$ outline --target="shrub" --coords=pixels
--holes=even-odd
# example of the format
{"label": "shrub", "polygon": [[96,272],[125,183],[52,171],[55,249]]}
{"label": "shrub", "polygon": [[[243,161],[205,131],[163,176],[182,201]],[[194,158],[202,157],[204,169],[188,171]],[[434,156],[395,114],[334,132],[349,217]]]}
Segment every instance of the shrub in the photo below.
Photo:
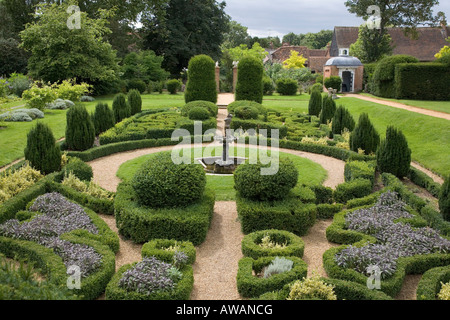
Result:
{"label": "shrub", "polygon": [[323,203],[325,204],[318,204],[317,207],[317,218],[322,219],[328,219],[333,218],[335,214],[343,210],[343,205],[338,203],[334,204],[329,204]]}
{"label": "shrub", "polygon": [[218,106],[214,103],[208,101],[204,101],[198,100],[199,101],[194,101],[190,102],[183,106],[181,110],[181,115],[187,117],[188,117],[189,113],[189,111],[193,108],[200,107],[205,109],[209,112],[211,117],[217,117],[218,111]]}
{"label": "shrub", "polygon": [[211,57],[204,55],[196,55],[189,61],[188,70],[188,79],[185,91],[185,102],[187,103],[198,100],[208,101],[213,103],[217,103],[217,90],[215,78],[215,64]]}
{"label": "shrub", "polygon": [[378,133],[372,124],[367,113],[362,113],[359,118],[358,123],[353,131],[350,136],[350,149],[355,152],[357,152],[360,150],[364,150],[364,153],[367,155],[375,153],[380,143],[380,137]]}
{"label": "shrub", "polygon": [[74,174],[76,177],[83,181],[90,181],[93,177],[93,171],[91,166],[80,159],[75,157],[71,157],[66,166],[63,169],[64,175],[68,175],[70,173]]}
{"label": "shrub", "polygon": [[[417,300],[435,300],[440,298],[440,294],[443,288],[445,283],[446,285],[447,291],[449,286],[448,283],[450,280],[450,266],[445,266],[443,267],[439,267],[433,268],[425,272],[422,277],[418,285],[417,290]],[[447,294],[448,296],[448,290]]]}
{"label": "shrub", "polygon": [[332,120],[335,114],[336,110],[336,104],[333,98],[328,96],[325,96],[323,100],[322,109],[320,115],[320,123],[325,124],[326,124]]}
{"label": "shrub", "polygon": [[196,250],[193,244],[189,241],[180,241],[168,239],[154,239],[144,244],[142,248],[142,257],[149,257],[153,256],[162,261],[169,263],[174,263],[174,257],[176,252],[182,252],[187,255],[187,259],[185,263],[191,265],[195,262],[196,256]]}
{"label": "shrub", "polygon": [[236,108],[235,109],[234,114],[235,116],[244,120],[257,119],[258,119],[259,111],[256,107],[250,106],[240,106]]}
{"label": "shrub", "polygon": [[25,76],[21,74],[12,74],[9,80],[12,92],[17,96],[21,98],[24,91],[28,90],[30,87],[31,83],[27,76]]}
{"label": "shrub", "polygon": [[88,149],[92,147],[94,143],[95,137],[95,129],[91,117],[83,105],[76,105],[67,112],[66,116],[67,124],[66,126],[65,143],[69,149],[79,151],[83,151]]}
{"label": "shrub", "polygon": [[166,84],[168,90],[170,94],[175,94],[181,89],[182,85],[181,81],[176,79],[170,79],[172,80],[168,80]]}
{"label": "shrub", "polygon": [[10,111],[0,115],[0,121],[11,122],[30,122],[33,120],[31,116],[27,113],[22,111]]}
{"label": "shrub", "polygon": [[94,114],[92,115],[92,119],[95,129],[95,135],[98,135],[97,136],[113,127],[114,127],[115,123],[114,113],[113,112],[106,103],[98,103],[95,108]]}
{"label": "shrub", "polygon": [[332,200],[333,189],[329,187],[326,187],[322,185],[314,185],[309,187],[315,194],[316,200],[316,204],[329,204],[333,201]]}
{"label": "shrub", "polygon": [[332,120],[332,133],[335,134],[340,134],[344,131],[345,127],[350,132],[354,130],[355,126],[355,122],[352,116],[348,110],[344,107],[343,106],[339,106],[336,111]]}
{"label": "shrub", "polygon": [[330,88],[340,91],[341,89],[342,79],[338,76],[332,76],[328,78],[325,78],[324,81],[324,85],[327,89]]}
{"label": "shrub", "polygon": [[142,165],[133,178],[132,183],[133,189],[135,190],[138,202],[142,205],[154,208],[167,207],[175,207],[186,206],[199,200],[202,196],[205,189],[206,181],[206,175],[201,165],[175,164],[172,159],[170,153],[162,153],[157,155]]}
{"label": "shrub", "polygon": [[27,144],[24,152],[26,161],[27,159],[31,166],[43,174],[47,174],[61,170],[61,153],[59,147],[56,146],[55,139],[51,130],[48,125],[38,122],[29,132],[27,136]]}
{"label": "shrub", "polygon": [[79,101],[81,97],[85,94],[90,92],[89,91],[91,86],[86,83],[76,84],[76,80],[74,79],[71,79],[67,80],[63,80],[56,88],[56,93],[59,99],[74,101]]}
{"label": "shrub", "polygon": [[441,189],[441,185],[433,180],[433,179],[423,172],[422,171],[411,166],[407,177],[415,184],[428,190],[434,197],[438,198]]}
{"label": "shrub", "polygon": [[141,112],[142,110],[142,99],[140,94],[138,90],[134,89],[133,89],[129,91],[127,97],[128,103],[130,107],[130,115],[134,115]]}
{"label": "shrub", "polygon": [[281,274],[289,271],[292,270],[293,262],[293,261],[288,259],[284,257],[275,257],[272,261],[264,270],[264,272],[263,277],[267,279],[268,278],[272,276],[277,274]]}
{"label": "shrub", "polygon": [[11,198],[21,192],[32,186],[43,177],[41,173],[33,168],[27,163],[25,165],[17,170],[12,170],[0,175],[0,204]]}
{"label": "shrub", "polygon": [[298,280],[291,284],[290,288],[290,292],[287,300],[337,300],[337,296],[334,292],[334,286],[326,283],[321,280],[320,276],[317,275],[309,278],[305,278],[302,280]]}
{"label": "shrub", "polygon": [[264,68],[262,62],[258,59],[250,56],[246,56],[239,61],[238,68],[238,76],[235,93],[235,100],[247,100],[262,103],[263,97],[263,85],[262,78],[263,80]]}
{"label": "shrub", "polygon": [[268,172],[265,176],[263,170],[268,170],[269,166],[260,164],[241,164],[234,173],[235,188],[239,193],[243,197],[251,199],[264,201],[269,200],[278,200],[286,197],[291,189],[294,188],[298,181],[298,170],[290,159],[286,158],[280,158],[278,171],[275,173]]}
{"label": "shrub", "polygon": [[208,110],[204,108],[200,107],[195,107],[190,109],[188,116],[190,120],[194,120],[201,121],[206,120],[210,118],[210,114]]}
{"label": "shrub", "polygon": [[409,172],[411,161],[411,150],[409,149],[407,141],[401,130],[397,130],[394,126],[388,126],[386,133],[386,139],[382,141],[377,151],[377,168],[382,172],[390,173],[400,178],[407,176]]}
{"label": "shrub", "polygon": [[[320,81],[316,83],[312,85],[309,89],[309,94],[313,95],[311,94],[315,91],[318,91],[319,93],[323,93],[323,85],[322,81]],[[320,80],[319,77],[317,78]]]}
{"label": "shrub", "polygon": [[70,108],[74,106],[74,104],[73,102],[69,100],[66,100],[60,99],[59,98],[50,103],[47,103],[46,106],[47,109],[55,110],[65,110]]}
{"label": "shrub", "polygon": [[271,78],[267,76],[264,76],[263,79],[263,95],[272,95],[275,90],[275,88],[273,82]]}
{"label": "shrub", "polygon": [[337,186],[337,187],[333,194],[334,201],[341,203],[345,203],[350,200],[356,198],[360,198],[364,197],[368,195],[372,192],[372,183],[370,180],[364,179],[359,178],[351,181],[343,183]]}
{"label": "shrub", "polygon": [[235,101],[229,104],[227,108],[228,112],[234,115],[236,113],[236,109],[242,107],[250,107],[255,108],[257,109],[259,114],[264,116],[265,118],[267,115],[267,109],[259,103],[258,103],[254,101],[244,100],[240,100],[242,101]]}
{"label": "shrub", "polygon": [[80,102],[91,102],[95,101],[95,98],[91,96],[83,95],[82,97],[81,95]]}
{"label": "shrub", "polygon": [[113,101],[112,109],[114,114],[115,122],[118,123],[127,118],[131,116],[131,108],[129,104],[126,100],[126,98],[125,94],[120,94],[116,95]]}
{"label": "shrub", "polygon": [[442,216],[446,221],[450,221],[450,177],[448,176],[447,176],[441,188],[441,190],[439,196],[439,208]]}
{"label": "shrub", "polygon": [[395,55],[384,58],[378,62],[373,74],[372,81],[372,93],[375,95],[387,98],[396,98],[395,72],[396,64],[405,63],[415,63],[419,62],[417,58],[411,56],[405,55]]}
{"label": "shrub", "polygon": [[40,82],[35,82],[30,89],[24,91],[22,95],[23,99],[26,101],[27,105],[31,108],[36,108],[42,111],[44,110],[47,103],[54,101],[58,97],[55,91],[52,87]]}
{"label": "shrub", "polygon": [[29,116],[34,120],[35,119],[43,119],[45,115],[43,114],[45,113],[35,108],[31,109],[16,109],[12,112],[22,112],[26,113]]}
{"label": "shrub", "polygon": [[279,94],[289,96],[296,95],[298,91],[298,83],[296,80],[288,78],[281,78],[283,79],[279,79],[276,83],[276,89]]}
{"label": "shrub", "polygon": [[255,259],[266,256],[278,257],[285,256],[295,256],[301,258],[304,252],[304,242],[300,237],[290,232],[281,230],[273,230],[264,230],[253,232],[244,236],[242,243],[242,253],[246,256]]}
{"label": "shrub", "polygon": [[237,277],[237,284],[238,292],[244,297],[256,297],[266,292],[277,290],[283,288],[284,285],[293,281],[294,280],[306,277],[307,269],[306,263],[297,257],[287,257],[284,259],[292,261],[292,268],[288,271],[273,275],[267,278],[254,276],[253,271],[257,274],[261,273],[265,267],[268,267],[277,257],[263,257],[256,259],[256,260],[248,257],[244,257],[239,262]]}
{"label": "shrub", "polygon": [[308,114],[310,115],[319,116],[322,110],[322,96],[319,90],[312,90],[311,95],[309,102],[308,109]]}
{"label": "shrub", "polygon": [[361,178],[364,179],[370,180],[373,186],[375,179],[375,170],[374,166],[371,166],[368,162],[362,161],[351,161],[346,163],[344,170],[344,177],[346,182]]}
{"label": "shrub", "polygon": [[127,90],[128,92],[132,90],[137,90],[142,94],[147,90],[147,86],[145,82],[142,80],[136,79],[132,79],[134,80],[129,80],[127,83]]}

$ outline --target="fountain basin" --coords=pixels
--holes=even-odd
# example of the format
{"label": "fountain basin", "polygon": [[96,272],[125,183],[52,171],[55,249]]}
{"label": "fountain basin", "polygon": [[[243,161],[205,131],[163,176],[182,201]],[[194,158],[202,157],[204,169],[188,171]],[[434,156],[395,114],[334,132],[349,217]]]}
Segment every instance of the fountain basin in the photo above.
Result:
{"label": "fountain basin", "polygon": [[248,158],[236,157],[230,157],[227,161],[223,161],[221,156],[217,156],[215,157],[209,157],[194,159],[202,165],[204,169],[207,174],[228,175],[232,175],[233,173],[239,165],[245,162]]}

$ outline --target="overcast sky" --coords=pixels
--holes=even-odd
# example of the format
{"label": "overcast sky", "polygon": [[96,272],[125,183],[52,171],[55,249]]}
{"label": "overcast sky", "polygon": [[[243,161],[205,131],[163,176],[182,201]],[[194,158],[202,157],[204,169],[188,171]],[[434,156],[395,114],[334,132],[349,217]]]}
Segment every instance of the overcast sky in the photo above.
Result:
{"label": "overcast sky", "polygon": [[[292,31],[297,34],[311,32],[317,32],[324,29],[333,30],[335,26],[358,26],[363,23],[363,20],[348,12],[347,8],[344,4],[345,0],[224,0],[227,4],[226,9],[227,14],[234,20],[240,23],[244,26],[248,27],[248,31],[251,36],[265,37],[270,36],[282,36]],[[440,0],[440,5],[434,8],[434,12],[443,11],[446,15],[448,20],[450,20],[450,0]]]}

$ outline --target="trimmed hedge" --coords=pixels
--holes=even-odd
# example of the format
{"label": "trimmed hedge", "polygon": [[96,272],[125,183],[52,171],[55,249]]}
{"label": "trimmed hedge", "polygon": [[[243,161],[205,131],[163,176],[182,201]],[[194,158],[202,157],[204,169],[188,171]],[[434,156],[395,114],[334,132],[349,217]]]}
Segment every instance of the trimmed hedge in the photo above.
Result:
{"label": "trimmed hedge", "polygon": [[361,198],[366,196],[372,193],[373,186],[371,180],[359,178],[354,180],[340,184],[337,187],[333,193],[333,197],[337,203],[345,203],[350,200],[356,198]]}
{"label": "trimmed hedge", "polygon": [[[362,285],[354,282],[337,279],[324,278],[320,278],[320,280],[327,284],[335,286],[333,290],[337,296],[338,300],[351,300],[349,301],[358,300],[392,300],[392,298],[380,291],[368,289],[366,285]],[[273,292],[269,292],[262,295],[257,299],[261,300],[286,300],[289,295],[291,286],[295,281],[284,286],[283,289]]]}
{"label": "trimmed hedge", "polygon": [[450,92],[447,84],[450,83],[450,66],[439,63],[402,63],[395,66],[395,98],[400,99],[429,100],[438,100],[445,101],[450,100]]}
{"label": "trimmed hedge", "polygon": [[344,177],[346,182],[361,178],[364,179],[370,180],[373,186],[375,179],[375,167],[369,163],[364,161],[351,161],[346,163],[344,170]]}
{"label": "trimmed hedge", "polygon": [[434,268],[433,268],[425,272],[422,277],[418,285],[416,294],[417,300],[437,300],[437,295],[440,291],[442,286],[441,282],[446,283],[450,281],[450,265],[447,266]]}
{"label": "trimmed hedge", "polygon": [[438,183],[434,182],[434,180],[423,172],[411,166],[408,173],[407,178],[408,178],[415,184],[428,190],[434,197],[438,198],[441,189],[441,185]]}
{"label": "trimmed hedge", "polygon": [[135,266],[137,263],[122,266],[113,277],[107,286],[105,292],[106,300],[189,300],[193,287],[194,281],[192,265],[187,265],[180,270],[183,276],[177,283],[174,289],[170,291],[155,291],[150,295],[146,295],[133,291],[128,291],[120,287],[119,286],[119,282],[125,272]]}
{"label": "trimmed hedge", "polygon": [[279,135],[278,139],[283,139],[287,136],[288,130],[287,125],[281,125],[265,122],[258,120],[244,120],[236,118],[233,118],[231,122],[230,129],[237,130],[242,129],[243,131],[254,130],[256,134],[262,134],[261,130],[267,130],[265,134],[267,134],[267,138],[271,138],[272,134],[272,130],[278,130]]}
{"label": "trimmed hedge", "polygon": [[[254,232],[244,236],[242,243],[242,252],[244,256],[256,259],[263,257],[269,257],[293,256],[301,258],[303,257],[304,249],[305,245],[302,239],[298,236],[290,232],[282,230],[265,230]],[[278,244],[286,244],[286,247],[282,248],[263,248],[259,245],[262,239],[266,234],[270,236],[271,241],[275,242]]]}
{"label": "trimmed hedge", "polygon": [[343,206],[344,208],[343,204],[337,204],[339,203],[335,204],[318,204],[317,207],[317,218],[322,219],[328,219],[333,218],[335,214],[343,210]]}
{"label": "trimmed hedge", "polygon": [[294,262],[292,269],[288,271],[279,274],[275,274],[267,278],[260,278],[253,275],[253,271],[258,274],[276,258],[274,257],[262,257],[257,259],[253,259],[249,257],[244,257],[239,262],[237,277],[237,288],[241,296],[246,297],[257,297],[263,294],[263,293],[280,289],[286,284],[298,279],[306,278],[307,272],[307,265],[304,261],[297,257],[284,257]]}
{"label": "trimmed hedge", "polygon": [[137,243],[144,243],[154,239],[168,238],[181,241],[190,241],[195,245],[199,245],[205,240],[213,214],[215,199],[215,195],[212,190],[206,189],[204,194],[199,202],[183,208],[165,209],[156,209],[146,208],[138,205],[134,190],[128,183],[122,182],[118,187],[114,203],[116,222],[120,234],[131,239]]}
{"label": "trimmed hedge", "polygon": [[144,244],[141,251],[142,257],[148,257],[153,256],[162,261],[169,263],[173,263],[173,258],[175,251],[164,250],[164,248],[179,246],[181,251],[185,253],[188,257],[187,264],[191,265],[195,262],[196,256],[196,250],[194,246],[191,242],[187,241],[179,241],[168,239],[154,239]]}
{"label": "trimmed hedge", "polygon": [[83,181],[88,181],[89,183],[93,177],[93,171],[91,166],[80,159],[75,157],[74,158],[70,158],[67,164],[63,169],[62,171],[63,175],[68,175],[69,173],[73,173],[77,178]]}
{"label": "trimmed hedge", "polygon": [[72,150],[81,151],[87,150],[93,146],[95,139],[95,128],[92,119],[85,106],[81,105],[76,105],[70,108],[66,115],[66,120],[65,143],[68,148]]}
{"label": "trimmed hedge", "polygon": [[387,172],[393,174],[398,177],[401,178],[405,177],[409,171],[411,163],[411,150],[408,146],[406,138],[402,132],[393,126],[389,125],[386,131],[386,139],[383,139],[376,152],[377,162],[377,169],[381,172]]}
{"label": "trimmed hedge", "polygon": [[181,110],[181,115],[187,117],[188,117],[191,110],[191,109],[199,107],[206,109],[210,114],[211,117],[217,117],[218,113],[218,107],[215,103],[208,101],[197,100],[188,103],[183,106]]}
{"label": "trimmed hedge", "polygon": [[140,113],[142,110],[142,99],[139,90],[133,89],[128,92],[127,96],[127,100],[130,107],[130,115],[134,115]]}
{"label": "trimmed hedge", "polygon": [[316,204],[331,204],[332,202],[333,189],[332,188],[321,185],[313,185],[308,187],[314,192],[316,199]]}
{"label": "trimmed hedge", "polygon": [[298,82],[294,79],[287,78],[283,78],[276,81],[276,90],[280,95],[291,96],[296,95],[299,89]]}
{"label": "trimmed hedge", "polygon": [[310,227],[315,224],[317,211],[316,205],[312,204],[304,204],[292,194],[285,199],[280,201],[272,201],[268,202],[248,200],[236,194],[237,210],[243,233],[246,234],[262,230],[275,229],[288,231],[300,236],[306,235]]}
{"label": "trimmed hedge", "polygon": [[217,103],[218,94],[216,86],[215,75],[215,64],[211,57],[204,55],[197,55],[190,59],[188,67],[188,79],[185,91],[185,102],[188,103],[192,101],[200,100],[209,101],[213,103]]}
{"label": "trimmed hedge", "polygon": [[235,97],[237,101],[242,100],[248,100],[257,102],[262,104],[263,96],[263,83],[264,67],[262,63],[263,62],[258,59],[250,56],[246,56],[239,61],[238,68],[238,76],[235,93]]}

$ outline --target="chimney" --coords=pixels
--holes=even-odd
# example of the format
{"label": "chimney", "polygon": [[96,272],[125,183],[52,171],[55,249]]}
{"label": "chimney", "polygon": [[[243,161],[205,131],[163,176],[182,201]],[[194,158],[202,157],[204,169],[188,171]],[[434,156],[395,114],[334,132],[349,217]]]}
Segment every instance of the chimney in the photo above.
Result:
{"label": "chimney", "polygon": [[440,23],[441,28],[441,32],[445,40],[446,39],[450,36],[449,35],[447,25],[447,23],[444,17],[443,21],[442,19]]}

